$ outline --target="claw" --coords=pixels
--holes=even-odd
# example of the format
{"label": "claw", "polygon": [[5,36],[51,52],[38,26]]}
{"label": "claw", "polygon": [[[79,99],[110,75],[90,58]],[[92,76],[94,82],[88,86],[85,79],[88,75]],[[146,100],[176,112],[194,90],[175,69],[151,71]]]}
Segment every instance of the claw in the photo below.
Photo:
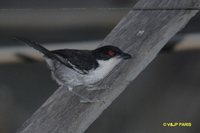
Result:
{"label": "claw", "polygon": [[80,102],[83,103],[92,103],[103,102],[104,104],[104,101],[98,99],[94,99],[92,100],[84,96],[83,96],[80,94],[72,90],[74,89],[70,87],[68,87],[69,91],[72,92],[72,93],[80,98]]}
{"label": "claw", "polygon": [[89,91],[100,90],[104,90],[109,89],[109,86],[105,85],[102,87],[103,86],[92,87],[88,87],[87,90]]}
{"label": "claw", "polygon": [[80,102],[83,103],[91,103],[104,102],[104,101],[97,99],[92,99],[94,100],[88,99],[81,99]]}

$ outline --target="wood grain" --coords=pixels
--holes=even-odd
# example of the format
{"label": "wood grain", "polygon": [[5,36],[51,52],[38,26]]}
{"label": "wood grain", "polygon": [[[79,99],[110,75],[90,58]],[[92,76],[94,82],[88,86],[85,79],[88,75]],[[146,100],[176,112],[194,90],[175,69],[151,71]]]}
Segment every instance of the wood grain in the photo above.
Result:
{"label": "wood grain", "polygon": [[[186,25],[189,20],[199,11],[195,10],[167,10],[145,11],[136,11],[132,10],[126,15],[112,31],[104,40],[101,45],[114,45],[119,47],[129,53],[134,57],[131,60],[123,62],[116,67],[111,74],[102,81],[101,86],[107,85],[111,88],[106,90],[88,92],[83,88],[77,88],[77,91],[83,95],[93,98],[104,100],[104,102],[102,102],[87,104],[80,103],[78,98],[74,96],[64,88],[58,89],[23,125],[17,132],[22,133],[83,133],[96,118],[111,104],[113,100],[117,98],[123,91],[156,56],[161,49],[167,42],[173,36]],[[198,7],[200,0],[164,0],[160,1],[156,0],[140,0],[135,6],[134,8],[165,8],[169,7],[171,8]]]}

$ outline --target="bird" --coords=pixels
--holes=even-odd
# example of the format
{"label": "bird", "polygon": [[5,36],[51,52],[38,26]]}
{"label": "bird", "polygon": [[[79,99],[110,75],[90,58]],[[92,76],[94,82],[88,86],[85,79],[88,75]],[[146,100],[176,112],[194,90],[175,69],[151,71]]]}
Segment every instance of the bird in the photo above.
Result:
{"label": "bird", "polygon": [[82,85],[86,87],[90,87],[92,86],[103,79],[112,71],[115,66],[119,64],[122,60],[126,60],[131,58],[132,56],[129,54],[124,52],[119,48],[115,46],[111,45],[107,45],[97,48],[93,50],[89,50],[69,49],[65,49],[49,50],[37,42],[31,40],[23,37],[15,37],[16,40],[23,42],[29,46],[35,49],[44,55],[44,58],[47,64],[47,65],[51,72],[52,78],[57,82],[59,86],[68,88],[68,90],[78,97],[79,97],[81,102],[89,103],[97,101],[88,98],[78,93],[73,90],[75,87],[80,86]]}

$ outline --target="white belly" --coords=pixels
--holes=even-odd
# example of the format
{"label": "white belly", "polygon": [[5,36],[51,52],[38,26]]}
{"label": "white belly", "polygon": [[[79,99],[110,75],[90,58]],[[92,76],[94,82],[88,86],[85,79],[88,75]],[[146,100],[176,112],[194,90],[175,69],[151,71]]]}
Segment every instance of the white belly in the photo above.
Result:
{"label": "white belly", "polygon": [[74,87],[75,86],[83,85],[85,86],[93,84],[97,82],[106,77],[109,73],[121,60],[122,59],[117,58],[113,58],[107,61],[100,60],[98,61],[99,67],[98,67],[94,70],[89,71],[89,73],[87,74],[81,74],[63,65],[58,62],[52,62],[52,60],[47,58],[46,57],[46,61],[48,65],[52,72],[52,77],[56,80],[58,84],[62,85],[66,85]]}

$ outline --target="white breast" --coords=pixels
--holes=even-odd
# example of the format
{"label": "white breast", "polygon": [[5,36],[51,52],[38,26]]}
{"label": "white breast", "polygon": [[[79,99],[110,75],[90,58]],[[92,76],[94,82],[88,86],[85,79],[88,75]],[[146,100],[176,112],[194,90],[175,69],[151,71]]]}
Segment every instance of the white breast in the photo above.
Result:
{"label": "white breast", "polygon": [[122,59],[115,57],[117,58],[112,58],[108,60],[104,61],[105,60],[97,60],[97,61],[99,65],[99,67],[94,70],[90,71],[86,78],[85,77],[86,82],[91,82],[91,84],[97,82],[102,79],[106,77],[112,70],[121,60]]}

